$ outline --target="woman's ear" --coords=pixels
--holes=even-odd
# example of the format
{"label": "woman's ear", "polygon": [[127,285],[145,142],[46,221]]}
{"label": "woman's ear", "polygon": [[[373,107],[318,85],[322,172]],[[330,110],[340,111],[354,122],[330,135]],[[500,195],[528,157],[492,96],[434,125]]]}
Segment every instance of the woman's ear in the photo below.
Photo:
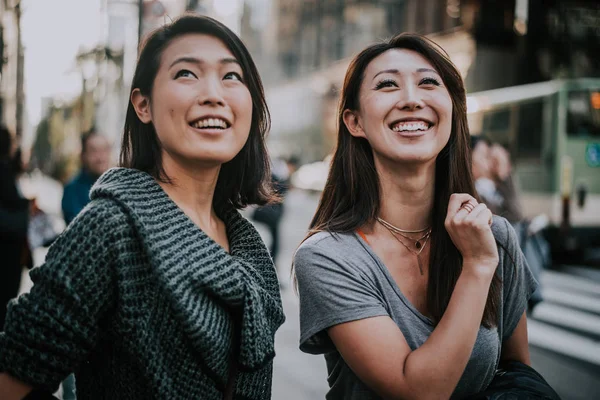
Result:
{"label": "woman's ear", "polygon": [[151,122],[152,120],[150,101],[148,97],[143,95],[140,90],[137,88],[132,91],[130,100],[138,117],[140,121],[146,124]]}
{"label": "woman's ear", "polygon": [[359,137],[366,138],[364,131],[361,125],[360,120],[357,114],[353,110],[346,109],[343,113],[343,121],[351,135],[355,137]]}

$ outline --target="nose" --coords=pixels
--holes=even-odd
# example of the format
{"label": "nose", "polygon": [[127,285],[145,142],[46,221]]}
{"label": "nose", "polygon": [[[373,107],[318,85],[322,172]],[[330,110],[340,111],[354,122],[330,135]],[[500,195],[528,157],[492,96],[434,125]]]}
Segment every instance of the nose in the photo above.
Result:
{"label": "nose", "polygon": [[225,106],[225,101],[222,94],[222,90],[220,80],[212,79],[206,79],[204,83],[203,87],[199,94],[198,98],[198,102],[203,105],[216,106]]}
{"label": "nose", "polygon": [[424,106],[422,99],[419,95],[418,89],[411,85],[406,85],[402,89],[398,91],[400,98],[397,104],[397,107],[403,110],[412,111],[423,108]]}

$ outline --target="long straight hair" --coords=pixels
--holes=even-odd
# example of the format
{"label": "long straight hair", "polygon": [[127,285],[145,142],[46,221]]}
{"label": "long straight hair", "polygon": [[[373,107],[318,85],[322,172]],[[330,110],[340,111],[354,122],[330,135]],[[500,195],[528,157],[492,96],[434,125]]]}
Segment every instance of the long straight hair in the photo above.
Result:
{"label": "long straight hair", "polygon": [[[251,204],[261,205],[278,200],[272,189],[269,158],[265,142],[265,138],[270,126],[270,117],[260,76],[249,52],[241,40],[225,25],[209,17],[192,14],[187,14],[159,28],[149,35],[142,45],[131,86],[130,99],[134,89],[139,89],[142,95],[150,98],[155,78],[159,69],[163,52],[175,38],[188,34],[204,34],[212,36],[222,41],[240,63],[248,89],[252,99],[252,120],[248,139],[239,153],[230,161],[221,166],[212,205],[219,206],[230,204],[239,209]],[[145,171],[159,181],[170,182],[170,178],[166,175],[162,163],[162,148],[154,127],[152,123],[146,124],[139,119],[130,100],[126,116],[120,159],[121,166]]]}
{"label": "long straight hair", "polygon": [[[471,173],[471,161],[469,143],[470,138],[467,121],[465,88],[460,74],[445,52],[431,40],[417,34],[400,34],[387,41],[369,46],[353,59],[346,74],[338,110],[338,138],[329,173],[318,207],[311,223],[308,237],[317,232],[352,232],[364,225],[374,223],[380,211],[380,184],[374,161],[372,148],[366,139],[352,136],[343,121],[344,110],[359,110],[359,92],[366,68],[373,59],[391,49],[407,49],[418,53],[428,60],[439,73],[451,97],[453,106],[451,135],[447,144],[437,156],[435,170],[434,203],[432,213],[431,251],[429,265],[429,280],[427,290],[428,308],[436,324],[442,318],[462,269],[462,256],[453,243],[444,226],[450,196],[454,193],[467,193],[477,198]],[[498,309],[501,283],[500,278],[496,274],[491,284],[481,324],[488,328],[497,325],[499,313]]]}

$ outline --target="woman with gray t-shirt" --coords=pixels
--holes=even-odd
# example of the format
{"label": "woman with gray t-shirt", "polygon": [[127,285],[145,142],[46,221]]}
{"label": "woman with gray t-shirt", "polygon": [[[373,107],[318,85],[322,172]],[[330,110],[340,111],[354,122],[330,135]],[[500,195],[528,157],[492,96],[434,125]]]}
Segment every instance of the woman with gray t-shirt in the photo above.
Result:
{"label": "woman with gray t-shirt", "polygon": [[301,351],[325,355],[330,389],[326,399],[433,398],[462,398],[482,391],[489,385],[501,360],[514,360],[530,364],[527,338],[526,303],[536,285],[523,258],[512,227],[477,201],[471,175],[465,92],[460,73],[436,44],[419,35],[401,34],[388,41],[368,47],[353,60],[346,75],[339,109],[338,142],[326,185],[307,238],[296,252],[294,264],[300,300]]}

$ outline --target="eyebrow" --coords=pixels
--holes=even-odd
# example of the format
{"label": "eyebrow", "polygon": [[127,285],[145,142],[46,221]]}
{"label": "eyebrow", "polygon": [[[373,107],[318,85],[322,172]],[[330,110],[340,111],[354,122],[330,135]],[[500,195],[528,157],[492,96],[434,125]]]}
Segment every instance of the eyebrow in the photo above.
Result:
{"label": "eyebrow", "polygon": [[[189,57],[185,56],[187,57],[181,57],[176,59],[169,67],[170,68],[179,63],[189,63],[198,65],[202,65],[206,62],[202,60],[194,57]],[[234,58],[229,57],[227,58],[223,58],[218,61],[220,65],[221,64],[223,65],[230,64],[237,64],[241,69],[241,65],[238,60]]]}
{"label": "eyebrow", "polygon": [[[374,79],[378,76],[385,73],[398,74],[401,72],[397,69],[389,69],[378,72],[372,79]],[[429,68],[419,68],[415,71],[418,73],[427,72],[431,72],[437,74],[435,75],[439,75],[439,74],[436,70]]]}

